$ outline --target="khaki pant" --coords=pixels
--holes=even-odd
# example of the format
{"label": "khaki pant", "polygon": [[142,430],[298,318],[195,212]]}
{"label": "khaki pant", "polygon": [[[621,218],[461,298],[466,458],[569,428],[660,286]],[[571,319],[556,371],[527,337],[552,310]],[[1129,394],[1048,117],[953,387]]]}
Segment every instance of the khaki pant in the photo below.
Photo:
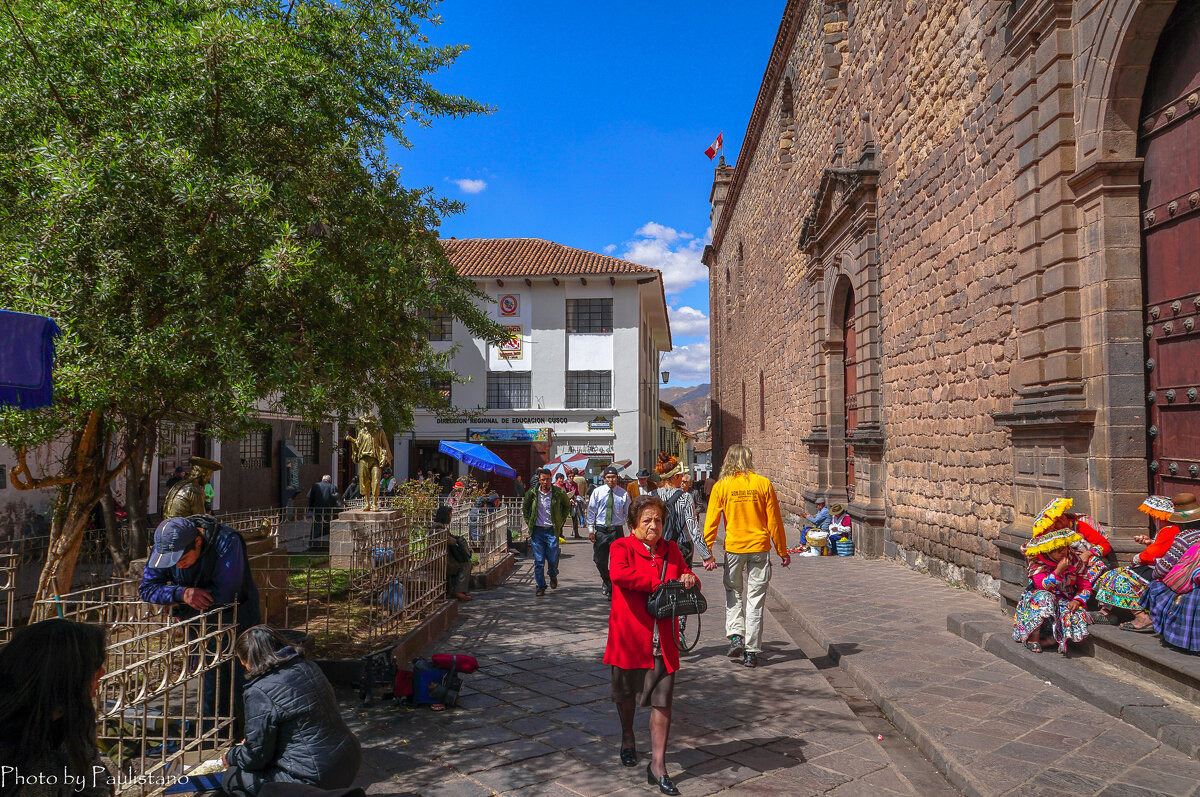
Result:
{"label": "khaki pant", "polygon": [[752,553],[725,553],[724,585],[726,592],[726,636],[739,635],[743,637],[746,652],[761,653],[762,622],[766,593],[771,574],[770,551]]}

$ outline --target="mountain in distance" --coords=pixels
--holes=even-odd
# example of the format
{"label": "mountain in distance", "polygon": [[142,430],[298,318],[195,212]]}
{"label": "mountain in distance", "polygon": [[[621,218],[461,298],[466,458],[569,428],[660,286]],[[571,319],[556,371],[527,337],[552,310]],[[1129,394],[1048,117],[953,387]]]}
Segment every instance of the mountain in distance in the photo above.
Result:
{"label": "mountain in distance", "polygon": [[707,383],[696,386],[688,387],[673,387],[660,389],[660,399],[673,405],[684,418],[689,431],[695,433],[705,426],[705,421],[710,409],[710,385]]}

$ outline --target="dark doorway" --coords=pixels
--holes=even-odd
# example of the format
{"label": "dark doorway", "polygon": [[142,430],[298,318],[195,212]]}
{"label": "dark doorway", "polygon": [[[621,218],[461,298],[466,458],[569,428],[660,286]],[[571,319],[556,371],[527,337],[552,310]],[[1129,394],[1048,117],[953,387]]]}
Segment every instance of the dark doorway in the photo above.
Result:
{"label": "dark doorway", "polygon": [[844,429],[846,444],[845,469],[846,490],[848,500],[853,502],[855,494],[854,460],[855,454],[851,439],[851,432],[857,427],[858,419],[857,370],[856,366],[857,346],[855,331],[855,306],[853,289],[848,289],[843,310],[843,331],[844,349],[843,354],[844,420],[845,424]]}

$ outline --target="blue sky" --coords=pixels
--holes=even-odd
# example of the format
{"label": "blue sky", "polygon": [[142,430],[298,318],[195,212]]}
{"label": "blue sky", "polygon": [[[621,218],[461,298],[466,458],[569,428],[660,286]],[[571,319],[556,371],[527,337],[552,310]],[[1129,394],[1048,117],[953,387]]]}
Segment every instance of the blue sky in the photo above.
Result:
{"label": "blue sky", "polygon": [[435,43],[465,43],[471,47],[452,68],[433,79],[439,90],[465,94],[497,108],[492,115],[464,120],[439,120],[431,127],[410,129],[411,151],[396,147],[392,154],[409,186],[432,186],[438,193],[466,201],[468,210],[443,224],[443,237],[536,237],[625,258],[664,270],[676,350],[663,361],[675,386],[708,381],[707,274],[699,259],[706,239],[713,165],[702,152],[722,130],[728,160],[735,161],[784,6],[784,0],[757,0],[748,4],[656,2],[573,3],[529,1],[446,0],[439,8],[444,23],[429,33]]}

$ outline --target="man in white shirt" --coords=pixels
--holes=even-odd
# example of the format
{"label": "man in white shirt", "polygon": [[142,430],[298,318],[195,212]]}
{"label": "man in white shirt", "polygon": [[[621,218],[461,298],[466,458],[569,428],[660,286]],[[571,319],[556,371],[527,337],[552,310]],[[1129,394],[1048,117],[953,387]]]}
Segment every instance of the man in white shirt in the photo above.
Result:
{"label": "man in white shirt", "polygon": [[609,550],[613,542],[624,535],[624,527],[630,502],[629,494],[619,486],[619,474],[617,468],[610,466],[603,471],[604,483],[593,491],[588,505],[586,520],[590,529],[589,538],[593,543],[594,547],[593,559],[603,580],[603,589],[605,596],[611,598],[611,583],[609,575]]}

